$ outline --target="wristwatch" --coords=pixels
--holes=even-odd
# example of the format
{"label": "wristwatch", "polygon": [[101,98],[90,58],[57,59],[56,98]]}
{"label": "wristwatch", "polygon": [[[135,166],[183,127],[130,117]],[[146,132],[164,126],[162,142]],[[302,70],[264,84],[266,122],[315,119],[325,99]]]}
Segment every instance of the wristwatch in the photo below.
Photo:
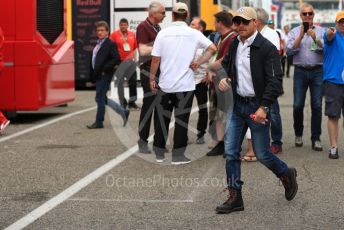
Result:
{"label": "wristwatch", "polygon": [[269,107],[265,106],[260,106],[259,108],[263,109],[266,113],[269,113]]}

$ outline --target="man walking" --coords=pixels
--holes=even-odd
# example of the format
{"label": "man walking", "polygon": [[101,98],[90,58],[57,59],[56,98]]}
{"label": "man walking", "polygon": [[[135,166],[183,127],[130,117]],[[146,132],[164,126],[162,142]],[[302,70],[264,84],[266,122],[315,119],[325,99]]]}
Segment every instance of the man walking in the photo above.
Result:
{"label": "man walking", "polygon": [[339,159],[338,150],[338,122],[342,111],[344,116],[344,11],[337,12],[336,21],[336,28],[329,28],[324,36],[324,82],[325,104],[325,115],[328,116],[328,131],[330,142],[331,147],[329,150],[329,159]]}
{"label": "man walking", "polygon": [[120,63],[120,58],[117,49],[116,44],[111,41],[108,37],[109,33],[109,27],[106,21],[97,21],[95,27],[96,25],[96,33],[98,38],[97,43],[93,50],[91,62],[91,70],[90,72],[92,81],[96,86],[96,100],[97,106],[96,121],[91,125],[87,125],[87,129],[96,129],[103,128],[103,124],[105,113],[105,101],[115,111],[120,114],[123,120],[123,126],[125,126],[128,120],[129,111],[122,107],[114,101],[107,98],[106,94],[109,88],[114,72],[114,67]]}
{"label": "man walking", "polygon": [[324,29],[321,27],[313,24],[314,12],[312,5],[306,3],[301,6],[300,14],[303,24],[291,30],[288,35],[287,51],[288,55],[293,55],[293,62],[295,66],[294,79],[294,93],[293,114],[294,120],[295,146],[299,147],[303,146],[303,141],[302,139],[304,126],[303,124],[304,116],[303,112],[304,108],[307,90],[310,89],[311,101],[311,133],[312,149],[316,151],[322,151],[322,145],[320,140],[322,116],[322,100],[323,78],[323,71],[322,67],[323,61],[323,39]]}
{"label": "man walking", "polygon": [[[173,6],[172,18],[173,22],[171,26],[163,30],[158,34],[153,47],[152,54],[153,55],[150,73],[150,86],[152,91],[158,93],[158,102],[156,106],[157,111],[155,120],[155,132],[153,144],[157,162],[163,162],[165,159],[165,147],[168,136],[170,118],[174,109],[175,121],[174,140],[172,152],[172,164],[176,165],[189,163],[191,160],[184,156],[188,139],[188,125],[192,104],[195,87],[193,72],[190,67],[197,49],[205,49],[205,53],[203,57],[197,60],[195,66],[202,64],[209,60],[216,50],[216,46],[199,31],[188,27],[185,21],[188,15],[188,6],[184,3],[178,2]],[[156,74],[160,66],[160,71],[159,82],[156,81]]]}
{"label": "man walking", "polygon": [[228,114],[228,120],[225,135],[225,144],[226,168],[229,197],[223,204],[216,207],[216,213],[227,213],[244,210],[244,205],[241,191],[243,183],[241,179],[241,163],[240,156],[241,146],[243,139],[248,127],[251,129],[252,135],[253,146],[258,160],[274,173],[283,183],[285,190],[285,198],[289,201],[295,197],[298,187],[296,179],[297,173],[295,168],[290,168],[270,151],[269,146],[269,108],[279,95],[281,88],[281,83],[278,78],[282,77],[282,72],[279,56],[276,47],[259,33],[256,28],[256,23],[257,15],[254,9],[250,7],[242,7],[237,11],[233,21],[238,30],[239,36],[233,42],[231,48],[223,60],[222,65],[230,78],[225,78],[220,81],[219,86],[220,90],[224,91],[232,87],[234,96],[234,110]]}

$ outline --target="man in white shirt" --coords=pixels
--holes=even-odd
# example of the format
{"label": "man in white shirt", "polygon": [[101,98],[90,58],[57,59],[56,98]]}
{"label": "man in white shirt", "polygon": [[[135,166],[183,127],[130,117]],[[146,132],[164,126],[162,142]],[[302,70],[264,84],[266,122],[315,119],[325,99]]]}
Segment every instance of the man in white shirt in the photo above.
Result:
{"label": "man in white shirt", "polygon": [[[195,86],[196,88],[194,92],[197,102],[199,110],[199,115],[197,123],[197,137],[196,144],[205,144],[204,135],[206,132],[208,120],[208,104],[207,106],[208,98],[208,85],[205,78],[207,73],[207,67],[208,63],[204,63],[194,72]],[[198,17],[194,17],[190,24],[191,28],[204,32],[206,28],[206,23],[202,19]],[[195,57],[195,61],[202,57],[205,50],[203,49],[197,49]]]}
{"label": "man in white shirt", "polygon": [[[187,134],[189,118],[191,110],[195,86],[193,70],[190,67],[192,63],[197,49],[202,48],[206,50],[204,56],[200,59],[194,65],[198,66],[209,60],[216,51],[215,45],[203,35],[200,31],[190,28],[185,22],[188,15],[188,6],[184,3],[178,2],[173,6],[172,15],[173,22],[171,26],[160,31],[155,41],[152,52],[152,59],[150,73],[150,86],[152,91],[158,93],[158,103],[156,107],[158,118],[154,119],[156,129],[153,146],[156,156],[156,160],[160,163],[165,160],[165,147],[168,136],[169,125],[172,113],[174,108],[175,120],[175,128],[174,141],[172,153],[172,164],[176,165],[189,163],[190,159],[186,158],[184,154],[186,149],[188,138]],[[159,85],[155,78],[160,64],[160,68]]]}

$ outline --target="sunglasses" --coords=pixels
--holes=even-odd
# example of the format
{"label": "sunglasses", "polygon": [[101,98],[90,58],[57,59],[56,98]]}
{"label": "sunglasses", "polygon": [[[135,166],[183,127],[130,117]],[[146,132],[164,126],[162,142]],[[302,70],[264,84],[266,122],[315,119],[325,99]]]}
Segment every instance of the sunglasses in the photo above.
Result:
{"label": "sunglasses", "polygon": [[302,15],[305,16],[313,16],[314,13],[312,12],[302,12]]}
{"label": "sunglasses", "polygon": [[160,14],[165,15],[166,13],[164,10],[163,12],[159,12]]}
{"label": "sunglasses", "polygon": [[233,19],[233,23],[237,26],[240,26],[238,25],[242,24],[246,26],[250,23],[251,20],[247,20],[243,18],[239,17],[237,17]]}
{"label": "sunglasses", "polygon": [[344,26],[344,19],[342,19],[337,22],[339,24],[343,24]]}

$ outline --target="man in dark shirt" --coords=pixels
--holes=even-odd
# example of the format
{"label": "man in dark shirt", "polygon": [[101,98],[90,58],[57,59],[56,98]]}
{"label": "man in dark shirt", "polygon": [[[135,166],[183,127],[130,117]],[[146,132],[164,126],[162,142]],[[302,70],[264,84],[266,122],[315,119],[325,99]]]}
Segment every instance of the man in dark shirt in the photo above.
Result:
{"label": "man in dark shirt", "polygon": [[146,20],[139,24],[137,28],[136,36],[138,45],[139,52],[140,72],[140,77],[141,83],[144,93],[143,102],[140,115],[139,126],[139,141],[138,139],[139,152],[144,153],[151,153],[148,147],[148,140],[149,134],[152,115],[155,107],[154,102],[156,95],[151,92],[149,82],[149,77],[151,58],[152,47],[158,32],[162,29],[160,27],[158,24],[162,22],[165,16],[165,7],[160,3],[156,2],[152,2],[148,8],[149,15]]}
{"label": "man in dark shirt", "polygon": [[108,106],[109,106],[122,117],[123,121],[123,126],[125,126],[128,120],[129,111],[121,106],[116,102],[112,100],[107,98],[106,94],[109,88],[111,80],[113,76],[114,72],[114,67],[120,63],[120,57],[117,48],[116,44],[111,41],[108,37],[109,33],[109,27],[106,21],[99,21],[95,23],[96,29],[97,39],[98,37],[97,43],[92,52],[92,57],[90,65],[90,71],[92,84],[87,84],[91,86],[95,83],[96,89],[96,97],[97,109],[96,118],[95,122],[91,125],[87,125],[87,129],[96,129],[103,128],[103,125],[105,113],[105,102],[107,101]]}

